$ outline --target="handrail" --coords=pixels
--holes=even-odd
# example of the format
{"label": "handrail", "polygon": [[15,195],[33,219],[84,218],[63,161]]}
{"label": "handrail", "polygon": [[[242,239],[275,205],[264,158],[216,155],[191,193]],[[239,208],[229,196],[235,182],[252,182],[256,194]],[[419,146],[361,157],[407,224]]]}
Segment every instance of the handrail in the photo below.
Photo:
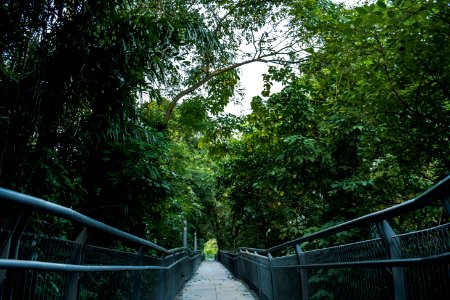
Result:
{"label": "handrail", "polygon": [[[440,263],[445,263],[450,261],[450,253],[445,253],[443,254],[433,255],[425,257],[420,257],[396,259],[365,260],[363,261],[338,262],[332,263],[308,264],[302,264],[271,266],[265,265],[244,257],[239,257],[242,259],[265,268],[268,269],[312,269],[335,268],[360,268],[401,267],[408,267],[412,266],[433,264]],[[227,255],[229,258],[234,260],[238,257],[236,254],[228,253],[221,251],[223,255]],[[229,257],[231,255],[236,255],[236,258]]]}
{"label": "handrail", "polygon": [[[450,176],[447,177],[419,196],[399,204],[293,240],[265,249],[241,247],[233,251],[219,251],[219,260],[238,278],[250,285],[261,298],[273,300],[283,298],[288,295],[293,298],[306,300],[320,298],[346,299],[350,297],[356,299],[385,299],[406,300],[409,294],[421,299],[450,299],[450,290],[447,284],[450,259],[450,223],[397,235],[388,222],[393,218],[442,201],[439,205],[450,213]],[[366,240],[361,235],[362,241],[341,244],[336,247],[326,247],[310,251],[302,249],[302,242],[311,242],[341,232],[356,228],[368,223],[375,223],[379,237]],[[294,246],[295,251],[290,254],[280,253],[281,257],[273,258],[272,252]]]}
{"label": "handrail", "polygon": [[31,196],[0,187],[0,200],[5,200],[17,204],[25,206],[44,212],[48,213],[70,220],[74,221],[87,227],[99,230],[116,236],[136,243],[141,245],[146,246],[167,254],[171,254],[184,248],[167,249],[161,246],[113,227],[86,216],[78,212],[60,205]]}
{"label": "handrail", "polygon": [[[176,265],[185,260],[192,258],[186,256],[178,260],[167,266],[152,266],[148,265],[142,266],[137,266],[111,265],[113,266],[105,265],[78,265],[58,263],[23,260],[5,259],[0,259],[0,268],[5,269],[13,269],[50,271],[69,272],[100,272],[123,271],[136,271],[159,270],[169,270]],[[199,256],[201,254],[197,254],[193,257]]]}
{"label": "handrail", "polygon": [[[201,260],[201,253],[196,251],[196,246],[192,252],[187,245],[187,226],[183,232],[183,247],[168,249],[151,242],[98,221],[69,208],[31,196],[0,187],[0,203],[9,202],[17,212],[7,223],[6,235],[2,235],[0,259],[0,299],[15,297],[22,294],[21,288],[25,285],[32,286],[26,292],[29,297],[47,298],[58,287],[60,296],[67,300],[77,300],[82,295],[97,298],[107,298],[119,292],[121,298],[138,299],[144,298],[162,300],[173,299],[186,280],[192,277]],[[75,241],[50,237],[44,235],[26,234],[24,231],[33,211],[37,211],[76,222],[84,227]],[[99,232],[106,233],[123,240],[133,242],[134,253],[95,246],[87,243],[90,236]],[[144,255],[143,247],[153,249],[163,254],[156,257]],[[52,287],[47,287],[39,279],[36,272],[49,279]],[[122,282],[111,291],[103,289],[104,284],[115,285],[117,280]],[[80,273],[89,273],[89,276],[80,276]],[[97,284],[100,280],[103,284]]]}
{"label": "handrail", "polygon": [[394,206],[372,213],[363,216],[343,223],[317,232],[312,234],[289,241],[272,247],[267,249],[248,248],[244,247],[238,248],[239,249],[253,251],[264,253],[272,252],[313,240],[324,237],[356,227],[362,224],[379,222],[399,215],[407,213],[426,206],[443,194],[443,193],[450,192],[450,175],[449,175],[431,188],[417,197]]}

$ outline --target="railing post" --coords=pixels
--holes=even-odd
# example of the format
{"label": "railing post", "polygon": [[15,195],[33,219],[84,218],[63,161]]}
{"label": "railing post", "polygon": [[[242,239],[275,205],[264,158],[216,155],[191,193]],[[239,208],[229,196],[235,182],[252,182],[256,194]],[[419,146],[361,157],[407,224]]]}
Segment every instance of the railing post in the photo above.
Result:
{"label": "railing post", "polygon": [[[302,268],[300,268],[301,285],[302,293],[302,299],[304,300],[308,300],[309,298],[308,279],[307,274],[307,270]],[[298,256],[298,260],[300,266],[305,264],[305,256],[304,252],[301,248],[300,245],[296,244],[295,247],[296,252]]]}
{"label": "railing post", "polygon": [[[88,230],[85,226],[74,242],[78,244],[74,250],[71,257],[70,262],[72,264],[78,265],[82,264],[84,248],[88,238],[89,237]],[[71,272],[68,277],[68,281],[65,296],[65,300],[75,300],[79,299],[79,286],[80,272]]]}
{"label": "railing post", "polygon": [[[383,220],[381,223],[377,223],[377,227],[380,233],[382,240],[385,245],[388,258],[393,259],[401,259],[401,249],[400,245],[395,245],[395,241],[393,238],[395,235],[395,233],[387,221]],[[394,287],[394,296],[395,300],[402,300],[406,299],[406,292],[404,276],[403,268],[399,267],[392,267],[392,271]]]}
{"label": "railing post", "polygon": [[273,300],[277,300],[278,299],[278,295],[276,277],[272,266],[272,262],[273,258],[270,252],[268,252],[268,257],[270,270],[272,287],[272,298]]}
{"label": "railing post", "polygon": [[186,248],[187,248],[188,245],[187,240],[187,222],[185,219],[184,223],[183,234],[183,247]]}
{"label": "railing post", "polygon": [[197,232],[195,232],[194,235],[194,252],[197,253]]}

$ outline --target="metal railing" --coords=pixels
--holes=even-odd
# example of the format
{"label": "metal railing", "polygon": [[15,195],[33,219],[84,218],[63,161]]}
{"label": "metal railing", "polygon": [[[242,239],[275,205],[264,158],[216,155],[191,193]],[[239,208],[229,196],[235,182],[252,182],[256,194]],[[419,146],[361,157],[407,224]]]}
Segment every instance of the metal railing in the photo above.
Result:
{"label": "metal railing", "polygon": [[[266,249],[240,248],[235,251],[219,251],[219,259],[230,271],[233,275],[247,283],[262,299],[381,299],[450,299],[450,223],[400,234],[396,234],[390,224],[401,224],[400,219],[406,215],[440,207],[440,214],[450,214],[450,175],[442,181],[418,197],[400,204],[294,240]],[[316,246],[353,231],[352,238],[360,240],[327,247]],[[437,209],[431,210],[431,214],[436,213]]]}
{"label": "metal railing", "polygon": [[[0,188],[0,209],[5,213],[5,207],[12,208],[8,222],[0,229],[0,299],[125,299],[174,299],[179,289],[195,272],[201,261],[201,254],[188,249],[186,244],[177,249],[168,249],[95,220],[70,209],[44,200],[9,190]],[[83,229],[74,241],[47,236],[27,231],[27,224],[31,218],[32,212],[40,212],[71,221]],[[103,239],[106,234],[113,241],[127,244],[127,251],[121,251],[111,248],[95,245],[95,240],[101,235]],[[184,237],[188,232],[184,231]]]}

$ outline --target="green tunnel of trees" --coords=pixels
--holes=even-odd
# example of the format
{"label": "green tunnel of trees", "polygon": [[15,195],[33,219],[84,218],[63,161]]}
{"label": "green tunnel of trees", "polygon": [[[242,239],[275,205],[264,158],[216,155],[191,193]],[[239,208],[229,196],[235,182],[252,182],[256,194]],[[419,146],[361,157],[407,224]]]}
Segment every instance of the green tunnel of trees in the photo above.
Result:
{"label": "green tunnel of trees", "polygon": [[[178,247],[184,219],[188,221],[190,232],[197,231],[204,241],[215,238],[220,248],[234,249],[239,246],[266,247],[408,200],[450,173],[450,7],[448,1],[406,0],[362,1],[347,5],[327,0],[269,0],[259,1],[163,0],[155,1],[133,0],[62,0],[6,1],[0,6],[0,186],[47,199],[168,247]],[[251,101],[251,113],[239,116],[223,113],[227,104],[242,101],[240,66],[265,62],[270,68],[262,78],[264,89]],[[434,208],[411,217],[404,225],[412,228],[422,221],[442,222],[445,217]],[[71,228],[48,218],[55,234],[67,235]],[[270,91],[275,81],[284,87],[278,92]]]}

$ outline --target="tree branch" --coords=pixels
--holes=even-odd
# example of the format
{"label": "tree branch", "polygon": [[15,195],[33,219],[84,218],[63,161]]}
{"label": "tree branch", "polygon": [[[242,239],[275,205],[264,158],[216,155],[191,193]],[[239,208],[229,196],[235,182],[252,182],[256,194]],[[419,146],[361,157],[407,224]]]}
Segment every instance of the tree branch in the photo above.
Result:
{"label": "tree branch", "polygon": [[227,72],[235,69],[241,66],[255,62],[262,62],[264,57],[266,57],[269,55],[265,55],[233,64],[229,66],[216,70],[207,75],[200,80],[189,87],[180,92],[173,98],[168,107],[165,114],[164,121],[167,124],[172,114],[173,110],[180,99],[189,94],[193,92],[213,78]]}
{"label": "tree branch", "polygon": [[178,103],[180,99],[196,90],[209,81],[215,77],[227,72],[248,64],[256,62],[270,63],[279,64],[292,64],[304,62],[309,58],[306,57],[298,60],[292,61],[288,61],[274,58],[272,59],[269,58],[281,55],[288,55],[293,53],[287,52],[285,53],[276,51],[275,53],[270,53],[262,55],[261,53],[255,57],[241,62],[235,63],[223,68],[218,69],[208,74],[200,80],[183,90],[177,94],[175,96],[170,103],[166,111],[164,119],[164,123],[167,124],[177,103]]}

